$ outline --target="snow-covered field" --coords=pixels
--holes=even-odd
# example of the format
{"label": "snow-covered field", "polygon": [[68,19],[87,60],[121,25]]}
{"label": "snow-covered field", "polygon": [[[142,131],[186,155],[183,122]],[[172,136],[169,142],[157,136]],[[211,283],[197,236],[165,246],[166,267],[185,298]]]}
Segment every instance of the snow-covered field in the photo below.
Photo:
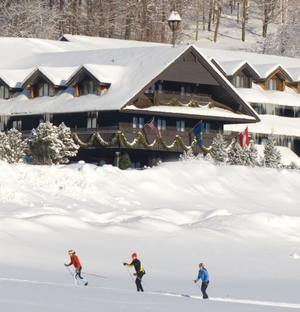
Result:
{"label": "snow-covered field", "polygon": [[[32,166],[20,164],[12,165],[0,162],[0,226],[1,244],[0,305],[1,311],[43,312],[62,311],[131,311],[220,311],[224,312],[244,311],[267,312],[300,310],[299,256],[300,252],[300,170],[250,168],[235,166],[216,166],[204,161],[194,162],[166,163],[155,168],[122,171],[112,166],[97,167],[83,163],[65,166]],[[83,267],[83,276],[90,282],[87,287],[73,285],[72,277],[63,263],[69,262],[68,249],[75,249]],[[136,292],[131,269],[124,267],[121,263],[130,261],[132,252],[137,253],[146,271],[144,278],[144,293]],[[209,300],[202,300],[200,289],[193,281],[197,276],[199,262],[204,262],[210,274]]]}

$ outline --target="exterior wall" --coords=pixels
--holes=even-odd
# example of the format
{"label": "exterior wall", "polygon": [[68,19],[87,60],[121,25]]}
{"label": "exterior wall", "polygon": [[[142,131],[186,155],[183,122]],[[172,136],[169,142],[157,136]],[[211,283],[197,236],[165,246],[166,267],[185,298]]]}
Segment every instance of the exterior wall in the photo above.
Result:
{"label": "exterior wall", "polygon": [[[132,143],[140,131],[148,144],[152,144],[157,137],[147,125],[142,128],[133,128],[133,116],[142,116],[125,113],[116,112],[99,112],[97,119],[97,126],[94,128],[87,128],[87,123],[88,113],[68,114],[59,114],[51,116],[47,116],[53,124],[57,126],[64,121],[66,126],[70,127],[72,132],[76,134],[80,140],[84,143],[90,142],[91,138],[97,131],[105,142],[110,142],[114,138],[118,131],[123,132],[127,141]],[[171,150],[166,150],[160,143],[150,149],[141,144],[131,148],[124,147],[117,143],[106,147],[94,142],[91,148],[81,148],[78,156],[73,159],[73,161],[82,159],[88,162],[101,163],[114,164],[117,151],[122,154],[127,153],[129,154],[136,166],[143,166],[151,164],[155,159],[160,158],[166,161],[179,159],[179,155],[183,153],[182,147],[177,145]],[[194,119],[175,117],[169,117],[165,116],[167,126],[165,130],[161,130],[162,138],[165,143],[169,146],[174,143],[176,136],[180,136],[186,146],[190,146],[194,136],[191,130],[199,121]],[[14,122],[21,120],[23,137],[26,138],[33,128],[37,128],[40,122],[44,122],[46,116],[40,115],[32,116],[15,116],[10,118],[7,124],[7,130],[13,127]],[[209,147],[219,130],[223,130],[223,122],[203,120],[203,123],[210,123],[210,130],[203,130],[203,145]],[[185,122],[185,126],[184,131],[177,131],[176,121],[179,119]],[[142,115],[146,124],[154,117],[151,115]],[[195,148],[198,153],[200,149]],[[231,140],[230,135],[227,140]]]}

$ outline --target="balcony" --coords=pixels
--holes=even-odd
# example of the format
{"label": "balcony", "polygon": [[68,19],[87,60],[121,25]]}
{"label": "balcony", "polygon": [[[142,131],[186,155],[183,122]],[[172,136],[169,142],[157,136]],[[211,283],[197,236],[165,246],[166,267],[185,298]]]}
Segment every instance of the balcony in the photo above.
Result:
{"label": "balcony", "polygon": [[155,91],[151,93],[146,93],[145,95],[152,99],[156,98],[163,102],[168,103],[173,99],[177,99],[180,103],[184,104],[188,104],[191,100],[197,101],[199,105],[204,106],[209,104],[212,100],[211,96],[207,94],[203,94],[197,93],[199,94],[189,93],[183,93],[175,91],[169,91],[163,90],[165,91]]}

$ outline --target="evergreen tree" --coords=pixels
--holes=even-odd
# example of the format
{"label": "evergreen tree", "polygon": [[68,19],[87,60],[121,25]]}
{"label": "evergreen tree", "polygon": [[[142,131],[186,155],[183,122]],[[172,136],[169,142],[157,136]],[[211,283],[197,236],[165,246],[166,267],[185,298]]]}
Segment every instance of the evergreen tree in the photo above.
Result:
{"label": "evergreen tree", "polygon": [[26,141],[27,144],[26,153],[29,162],[40,165],[48,165],[64,163],[68,163],[68,157],[75,156],[78,150],[78,146],[74,142],[71,136],[71,132],[69,128],[62,124],[58,127],[54,126],[49,122],[39,124],[38,129],[33,129],[30,134]]}
{"label": "evergreen tree", "polygon": [[228,156],[227,148],[227,144],[222,134],[220,133],[218,133],[216,137],[213,140],[212,145],[211,156],[215,164],[226,163]]}
{"label": "evergreen tree", "polygon": [[259,165],[258,158],[258,151],[253,141],[254,140],[251,140],[247,149],[248,149],[246,161],[246,166],[254,167],[258,165]]}
{"label": "evergreen tree", "polygon": [[269,168],[279,168],[281,165],[281,154],[275,146],[275,139],[273,134],[270,134],[264,144],[264,148],[263,155],[264,153],[263,162],[263,166]]}
{"label": "evergreen tree", "polygon": [[242,161],[243,155],[242,157],[243,151],[239,143],[234,139],[231,144],[231,146],[230,150],[228,154],[228,163],[234,165],[243,165],[243,159]]}
{"label": "evergreen tree", "polygon": [[193,152],[192,148],[190,148],[186,151],[183,151],[183,155],[182,153],[179,157],[179,161],[191,161],[196,159],[196,157]]}
{"label": "evergreen tree", "polygon": [[69,127],[66,127],[64,123],[61,123],[57,129],[58,133],[58,139],[63,143],[63,147],[61,148],[60,153],[61,158],[60,163],[68,163],[69,161],[69,157],[73,157],[76,156],[79,148],[79,145],[75,144],[74,140],[73,140],[71,131]]}
{"label": "evergreen tree", "polygon": [[292,161],[291,161],[288,167],[289,169],[298,170],[298,166],[296,162]]}
{"label": "evergreen tree", "polygon": [[12,128],[5,134],[4,132],[0,132],[0,158],[7,161],[9,163],[18,163],[22,161],[25,154],[24,151],[26,144],[22,139],[22,133],[20,132],[16,129]]}
{"label": "evergreen tree", "polygon": [[131,168],[132,164],[131,163],[130,157],[127,153],[123,155],[120,158],[119,168],[123,170],[126,169]]}
{"label": "evergreen tree", "polygon": [[39,165],[47,165],[58,164],[60,160],[60,151],[63,147],[63,143],[57,138],[57,131],[55,126],[49,122],[44,123],[40,123],[38,127],[32,130],[27,140],[27,146],[26,153],[28,160],[34,164]]}
{"label": "evergreen tree", "polygon": [[0,159],[5,160],[6,160],[5,155],[5,151],[7,144],[8,146],[7,137],[5,133],[1,131],[0,134]]}
{"label": "evergreen tree", "polygon": [[22,162],[24,157],[25,153],[24,151],[26,147],[26,143],[22,138],[22,133],[16,129],[13,128],[8,131],[6,136],[7,140],[7,144],[5,149],[4,152],[4,157],[7,161],[9,163],[17,163]]}

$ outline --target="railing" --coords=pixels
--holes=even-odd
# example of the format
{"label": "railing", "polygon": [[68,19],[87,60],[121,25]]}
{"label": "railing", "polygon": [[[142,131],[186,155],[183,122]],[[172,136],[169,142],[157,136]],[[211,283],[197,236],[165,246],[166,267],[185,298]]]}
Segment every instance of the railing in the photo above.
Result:
{"label": "railing", "polygon": [[[92,137],[95,133],[99,133],[102,139],[109,143],[114,138],[116,133],[120,130],[124,135],[126,140],[130,143],[134,141],[140,131],[144,135],[145,140],[148,144],[152,144],[157,137],[151,130],[147,128],[141,129],[134,129],[130,127],[124,127],[120,128],[116,126],[114,127],[107,127],[85,128],[71,128],[71,131],[77,135],[80,140],[84,143],[88,143]],[[174,130],[162,130],[161,132],[163,141],[169,146],[172,145],[176,137],[176,136],[180,136],[183,142],[186,146],[190,146],[192,140],[194,140],[194,134],[187,129],[182,132]],[[219,131],[210,129],[208,132],[203,131],[203,146],[209,147]],[[223,134],[224,139],[227,140],[228,145],[234,136],[232,132],[225,131]],[[139,145],[132,147],[132,149],[141,150],[146,150],[147,148],[141,144],[137,144]],[[153,150],[158,150],[163,151],[166,149],[160,144],[155,145],[157,146],[153,146]],[[105,148],[121,148],[120,143],[117,141],[116,143]],[[175,146],[172,152],[183,152],[182,148],[179,146]],[[23,137],[25,140],[28,136],[31,131],[22,131]]]}
{"label": "railing", "polygon": [[76,127],[74,128],[70,128],[72,132],[79,134],[83,134],[92,133],[92,134],[96,132],[101,133],[115,133],[119,131],[119,127],[117,126],[105,127],[101,127],[97,126],[94,128],[80,128]]}
{"label": "railing", "polygon": [[181,103],[186,104],[190,102],[191,100],[195,100],[201,105],[205,105],[209,104],[212,100],[211,96],[207,94],[199,94],[189,93],[183,93],[175,91],[169,91],[163,90],[165,91],[154,91],[156,92],[145,94],[149,97],[154,97],[160,99],[161,101],[170,102],[173,98],[178,99]]}

